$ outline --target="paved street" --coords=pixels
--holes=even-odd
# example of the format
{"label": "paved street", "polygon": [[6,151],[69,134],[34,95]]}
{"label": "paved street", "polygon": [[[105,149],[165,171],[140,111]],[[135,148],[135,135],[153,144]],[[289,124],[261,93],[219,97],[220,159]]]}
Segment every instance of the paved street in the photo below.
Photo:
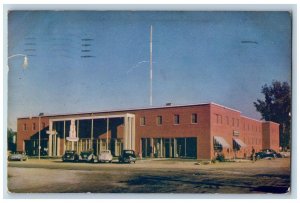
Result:
{"label": "paved street", "polygon": [[290,158],[267,160],[260,160],[254,163],[247,161],[231,163],[232,162],[203,165],[198,165],[196,160],[140,160],[135,164],[125,164],[113,163],[109,164],[91,163],[64,163],[59,160],[29,160],[25,162],[8,162],[8,187],[9,191],[19,193],[83,193],[87,192],[96,193],[236,193],[286,193],[290,185]]}

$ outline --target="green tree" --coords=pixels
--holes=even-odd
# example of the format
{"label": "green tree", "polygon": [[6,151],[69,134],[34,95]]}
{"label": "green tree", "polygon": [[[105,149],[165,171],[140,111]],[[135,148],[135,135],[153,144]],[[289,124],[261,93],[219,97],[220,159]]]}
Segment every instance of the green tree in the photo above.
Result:
{"label": "green tree", "polygon": [[15,144],[16,135],[17,133],[10,128],[8,129],[7,130],[7,145],[8,143],[7,148],[8,150],[15,151],[16,149],[16,142]]}
{"label": "green tree", "polygon": [[262,88],[261,93],[264,94],[264,100],[257,99],[257,102],[254,102],[254,107],[255,105],[257,111],[261,114],[262,118],[266,121],[272,121],[280,124],[279,131],[280,129],[280,146],[284,148],[290,147],[290,139],[291,131],[290,133],[291,121],[291,88],[287,82],[273,81],[271,85],[265,84]]}

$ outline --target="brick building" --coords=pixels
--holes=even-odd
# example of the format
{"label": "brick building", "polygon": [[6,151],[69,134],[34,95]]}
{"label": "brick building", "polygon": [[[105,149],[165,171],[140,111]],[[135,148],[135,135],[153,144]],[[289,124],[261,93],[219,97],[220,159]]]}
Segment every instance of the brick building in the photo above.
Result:
{"label": "brick building", "polygon": [[[175,157],[205,159],[212,159],[219,153],[224,154],[226,158],[241,158],[250,155],[253,147],[256,151],[266,148],[270,148],[279,151],[279,124],[271,122],[265,122],[249,118],[241,115],[242,112],[214,103],[188,105],[156,107],[86,113],[62,115],[51,115],[27,118],[19,118],[17,125],[17,151],[23,151],[32,156],[38,156],[39,141],[40,143],[42,156],[61,156],[65,150],[76,150],[80,152],[84,150],[93,149],[96,155],[105,149],[111,149],[113,156],[118,156],[123,149],[134,149],[141,157],[165,157],[170,158]],[[68,141],[72,127],[75,129],[78,141]]]}

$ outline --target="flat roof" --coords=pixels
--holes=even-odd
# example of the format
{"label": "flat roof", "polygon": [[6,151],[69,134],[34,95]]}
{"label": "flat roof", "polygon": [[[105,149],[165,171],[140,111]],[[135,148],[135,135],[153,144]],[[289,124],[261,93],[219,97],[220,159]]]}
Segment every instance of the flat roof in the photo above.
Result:
{"label": "flat roof", "polygon": [[241,116],[241,117],[251,120],[257,121],[262,123],[266,121],[264,121],[252,118],[242,115]]}
{"label": "flat roof", "polygon": [[[240,113],[241,113],[241,111],[231,108],[212,102],[208,103],[200,103],[194,104],[176,105],[172,105],[168,106],[166,105],[164,106],[148,107],[129,108],[125,109],[115,109],[99,111],[83,112],[72,113],[54,114],[46,114],[41,117],[56,117],[60,116],[79,115],[91,114],[110,113],[120,112],[131,111],[144,110],[159,109],[172,108],[181,107],[200,106],[209,105],[213,105],[217,106],[233,111]],[[38,118],[38,116],[34,116],[30,117],[29,116],[25,117],[21,117],[17,119],[37,118]],[[261,122],[264,122],[259,120],[258,120],[241,115],[241,117],[244,117],[253,120]]]}
{"label": "flat roof", "polygon": [[[164,106],[148,107],[139,107],[135,108],[119,109],[115,109],[99,111],[85,112],[70,113],[56,114],[45,114],[41,117],[53,117],[60,116],[77,115],[92,114],[107,113],[122,112],[127,111],[146,110],[157,109],[172,108],[181,107],[198,106],[202,106],[212,104],[216,105],[217,104],[210,102],[212,103],[201,103],[195,104],[177,105]],[[28,116],[26,117],[21,117],[17,119],[35,118],[37,118],[40,116],[34,116],[30,117]],[[221,106],[220,104],[219,106]]]}

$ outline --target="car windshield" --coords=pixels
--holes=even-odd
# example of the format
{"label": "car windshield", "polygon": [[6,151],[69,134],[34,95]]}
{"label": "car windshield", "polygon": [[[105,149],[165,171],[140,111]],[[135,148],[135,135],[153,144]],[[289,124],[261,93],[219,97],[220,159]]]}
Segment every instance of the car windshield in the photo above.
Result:
{"label": "car windshield", "polygon": [[71,155],[75,153],[75,151],[66,151],[65,154]]}
{"label": "car windshield", "polygon": [[129,150],[128,151],[124,151],[125,154],[134,154],[134,152]]}
{"label": "car windshield", "polygon": [[110,154],[110,151],[102,151],[101,154]]}
{"label": "car windshield", "polygon": [[83,155],[88,155],[93,153],[90,151],[84,151],[80,153]]}
{"label": "car windshield", "polygon": [[12,154],[23,154],[23,152],[18,151],[16,152],[12,152]]}

